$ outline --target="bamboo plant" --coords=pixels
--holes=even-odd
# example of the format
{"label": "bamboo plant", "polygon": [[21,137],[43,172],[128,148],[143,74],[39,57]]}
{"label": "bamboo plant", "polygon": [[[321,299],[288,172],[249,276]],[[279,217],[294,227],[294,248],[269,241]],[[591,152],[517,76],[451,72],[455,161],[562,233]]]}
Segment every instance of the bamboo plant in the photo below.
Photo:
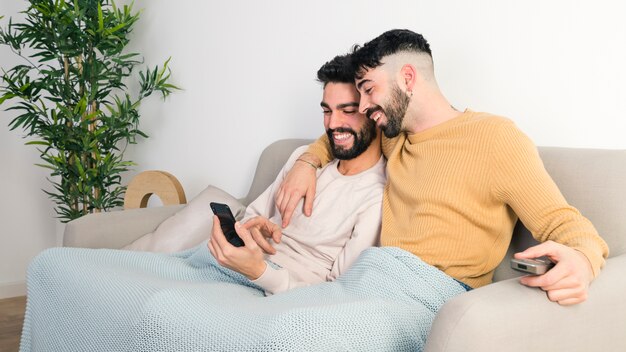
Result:
{"label": "bamboo plant", "polygon": [[0,86],[0,105],[13,100],[9,109],[18,113],[9,123],[10,130],[23,129],[29,145],[37,145],[42,161],[41,166],[51,170],[50,180],[53,190],[43,190],[56,204],[55,211],[63,223],[86,214],[110,209],[122,205],[125,188],[121,183],[121,174],[135,164],[124,159],[124,150],[128,144],[136,143],[138,137],[148,137],[139,128],[139,106],[142,100],[158,90],[164,98],[178,87],[170,84],[169,58],[162,66],[140,71],[138,75],[138,92],[132,94],[127,87],[135,66],[142,64],[141,54],[124,52],[134,25],[139,20],[139,13],[133,12],[132,4],[118,8],[112,0],[30,0],[23,23],[15,23],[9,18],[7,27],[0,28],[0,43],[22,58],[24,63],[9,69],[2,67]]}

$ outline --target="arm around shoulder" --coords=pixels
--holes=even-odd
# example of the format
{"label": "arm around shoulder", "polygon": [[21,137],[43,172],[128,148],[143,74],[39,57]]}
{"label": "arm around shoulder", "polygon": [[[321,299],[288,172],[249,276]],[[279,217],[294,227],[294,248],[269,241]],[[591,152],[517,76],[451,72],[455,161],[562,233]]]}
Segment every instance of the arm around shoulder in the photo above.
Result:
{"label": "arm around shoulder", "polygon": [[317,166],[322,167],[334,159],[333,155],[332,155],[328,138],[326,134],[324,134],[314,142],[310,144],[305,154],[310,154],[306,157],[311,158],[316,158],[319,160],[312,159],[306,161],[315,161]]}

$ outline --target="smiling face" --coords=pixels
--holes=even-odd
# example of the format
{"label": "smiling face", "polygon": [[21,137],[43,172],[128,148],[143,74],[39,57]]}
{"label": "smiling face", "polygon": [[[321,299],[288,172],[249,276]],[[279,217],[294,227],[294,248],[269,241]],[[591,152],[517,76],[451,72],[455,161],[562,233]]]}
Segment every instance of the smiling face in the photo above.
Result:
{"label": "smiling face", "polygon": [[389,79],[388,74],[379,67],[367,70],[362,76],[356,80],[356,86],[361,95],[359,107],[359,111],[375,122],[377,126],[381,128],[386,137],[391,138],[396,137],[401,131],[405,130],[403,123],[410,101],[410,97],[403,93],[398,85],[395,81]]}
{"label": "smiling face", "polygon": [[359,103],[359,95],[354,85],[350,83],[337,83],[329,82],[324,89],[323,100],[320,104],[323,110],[324,118],[324,124],[330,143],[332,152],[334,157],[341,160],[350,160],[362,154],[370,145],[376,137],[376,128],[374,122],[358,111]]}

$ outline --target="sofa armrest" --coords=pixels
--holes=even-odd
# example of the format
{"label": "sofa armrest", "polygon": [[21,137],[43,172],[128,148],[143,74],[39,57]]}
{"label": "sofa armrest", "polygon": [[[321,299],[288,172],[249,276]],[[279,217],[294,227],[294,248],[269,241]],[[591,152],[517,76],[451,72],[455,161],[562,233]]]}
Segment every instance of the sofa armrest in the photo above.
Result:
{"label": "sofa armrest", "polygon": [[552,350],[569,351],[611,351],[624,350],[626,346],[626,319],[626,298],[626,254],[607,259],[606,266],[590,287],[588,300],[581,304],[565,307],[549,301],[544,291],[523,286],[515,279],[502,281],[477,289],[453,298],[444,305],[436,317],[427,341],[425,351],[480,351],[495,350],[518,351]]}
{"label": "sofa armrest", "polygon": [[141,236],[156,229],[158,225],[184,207],[184,205],[175,205],[171,206],[167,206],[98,213],[89,214],[67,223],[64,233],[63,240],[63,246],[68,247],[99,248],[109,248],[118,249],[130,243]]}

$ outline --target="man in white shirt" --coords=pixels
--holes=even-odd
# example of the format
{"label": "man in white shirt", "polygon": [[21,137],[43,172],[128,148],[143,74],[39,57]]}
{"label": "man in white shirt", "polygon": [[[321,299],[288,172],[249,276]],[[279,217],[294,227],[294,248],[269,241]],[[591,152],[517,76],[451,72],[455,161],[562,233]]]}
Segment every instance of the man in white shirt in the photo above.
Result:
{"label": "man in white shirt", "polygon": [[[289,226],[281,229],[282,220],[274,198],[286,173],[296,163],[309,163],[297,157],[304,151],[299,149],[294,152],[272,185],[246,209],[243,225],[236,223],[236,230],[246,246],[234,247],[225,238],[220,227],[219,219],[215,216],[208,248],[219,264],[242,274],[269,294],[273,294],[297,287],[333,280],[348,268],[364,249],[378,244],[381,224],[381,205],[383,190],[386,181],[385,170],[385,161],[380,148],[380,132],[372,121],[358,111],[359,96],[350,73],[348,57],[339,55],[321,67],[317,74],[318,80],[325,85],[321,105],[324,117],[324,126],[328,135],[335,160],[324,167],[317,169],[317,191],[315,198],[316,213],[310,217],[304,216],[301,205],[294,213]],[[270,244],[265,238],[272,238],[274,243]]]}

